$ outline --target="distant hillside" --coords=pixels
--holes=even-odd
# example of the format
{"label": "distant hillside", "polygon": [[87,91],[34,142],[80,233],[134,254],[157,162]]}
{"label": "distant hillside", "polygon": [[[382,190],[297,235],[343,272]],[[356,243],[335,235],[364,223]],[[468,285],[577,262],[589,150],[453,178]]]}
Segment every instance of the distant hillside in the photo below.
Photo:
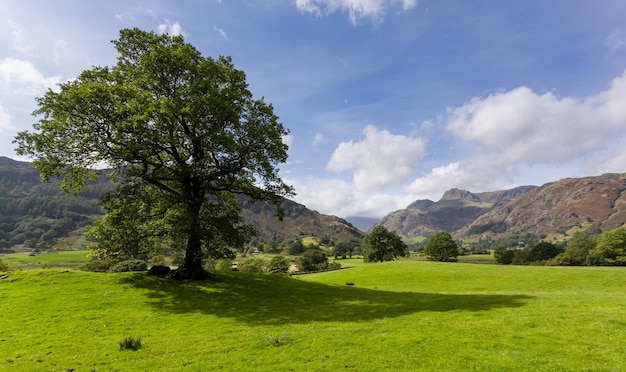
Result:
{"label": "distant hillside", "polygon": [[[10,249],[48,249],[58,240],[91,223],[96,216],[102,215],[104,211],[96,205],[99,196],[113,187],[105,176],[91,185],[90,189],[77,196],[65,194],[59,187],[59,182],[41,183],[38,172],[30,163],[17,161],[4,157],[0,157],[0,251]],[[364,234],[348,222],[338,217],[325,215],[309,210],[305,206],[286,199],[284,203],[285,216],[282,222],[275,217],[276,210],[266,203],[260,202],[252,203],[240,198],[243,208],[243,220],[256,227],[260,234],[255,243],[286,242],[308,236],[333,243],[345,242],[360,243]]]}
{"label": "distant hillside", "polygon": [[591,233],[609,230],[623,225],[626,221],[626,174],[605,174],[597,177],[569,178],[544,185],[508,203],[501,205],[482,215],[457,232],[457,236],[479,236],[485,238],[498,238],[520,233],[529,233],[540,237],[552,235],[558,238],[562,238],[577,232]]}
{"label": "distant hillside", "polygon": [[453,232],[466,226],[471,223],[477,218],[495,207],[508,202],[536,188],[536,186],[522,186],[513,189],[493,192],[473,193],[465,190],[451,189],[444,194],[441,200],[434,202],[430,200],[418,200],[412,203],[405,209],[392,212],[378,221],[376,225],[381,225],[406,237],[413,237],[428,234],[439,231]]}

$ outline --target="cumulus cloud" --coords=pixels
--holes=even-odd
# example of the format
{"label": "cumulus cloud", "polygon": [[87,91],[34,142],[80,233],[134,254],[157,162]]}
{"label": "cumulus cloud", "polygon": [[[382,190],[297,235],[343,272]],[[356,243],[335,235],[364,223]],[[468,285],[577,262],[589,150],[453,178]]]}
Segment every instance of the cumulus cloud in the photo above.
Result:
{"label": "cumulus cloud", "polygon": [[186,34],[179,22],[172,22],[166,19],[163,23],[159,24],[157,28],[159,33],[163,34],[166,33],[172,36],[186,36]]}
{"label": "cumulus cloud", "polygon": [[398,197],[383,193],[363,193],[355,190],[351,184],[343,180],[337,179],[310,179],[305,183],[299,183],[294,180],[286,180],[287,183],[293,185],[297,194],[293,199],[311,209],[320,211],[325,214],[329,214],[343,217],[354,216],[381,217],[391,211],[403,208],[409,203],[404,200],[398,203]]}
{"label": "cumulus cloud", "polygon": [[510,162],[524,161],[530,163],[539,163],[571,160],[585,153],[598,149],[608,139],[613,135],[616,129],[626,127],[626,73],[620,77],[613,80],[610,89],[599,95],[582,101],[567,97],[559,98],[552,93],[538,94],[526,87],[522,87],[506,92],[491,95],[486,98],[475,98],[461,107],[449,110],[451,117],[447,129],[463,140],[476,142],[486,151],[495,151]]}
{"label": "cumulus cloud", "polygon": [[0,106],[0,132],[6,131],[10,131],[15,129],[11,123],[11,118],[9,112],[4,107]]}
{"label": "cumulus cloud", "polygon": [[30,62],[12,58],[6,58],[0,61],[0,89],[9,91],[13,94],[26,95],[35,95],[40,93],[47,89],[55,86],[62,81],[60,76],[46,77]]}
{"label": "cumulus cloud", "polygon": [[[427,175],[417,179],[403,189],[407,192],[424,193],[455,187],[465,188],[474,191],[483,191],[509,184],[522,172],[546,172],[546,165],[552,165],[553,174],[544,173],[542,183],[558,179],[562,175],[556,174],[556,169],[589,171],[591,163],[595,163],[595,169],[625,172],[624,163],[619,161],[626,155],[623,151],[616,150],[610,155],[601,155],[615,141],[624,139],[626,125],[626,71],[622,76],[615,78],[608,89],[600,94],[582,99],[559,97],[550,92],[539,94],[526,87],[519,88],[473,99],[460,107],[448,109],[449,119],[445,128],[463,142],[475,145],[473,156],[432,169]],[[526,174],[524,179],[533,179],[533,174]]]}
{"label": "cumulus cloud", "polygon": [[357,142],[341,142],[334,151],[326,169],[337,172],[353,170],[353,179],[354,185],[358,190],[365,191],[378,190],[387,186],[403,182],[407,180],[414,175],[418,161],[426,154],[426,144],[422,138],[403,135],[394,135],[385,130],[379,130],[372,126],[367,126],[364,130],[365,138]]}
{"label": "cumulus cloud", "polygon": [[375,22],[380,22],[384,17],[388,9],[397,4],[401,5],[403,10],[409,10],[417,5],[417,0],[296,0],[294,5],[302,12],[306,12],[321,16],[329,14],[337,11],[348,12],[351,23],[356,24],[360,18],[368,18]]}

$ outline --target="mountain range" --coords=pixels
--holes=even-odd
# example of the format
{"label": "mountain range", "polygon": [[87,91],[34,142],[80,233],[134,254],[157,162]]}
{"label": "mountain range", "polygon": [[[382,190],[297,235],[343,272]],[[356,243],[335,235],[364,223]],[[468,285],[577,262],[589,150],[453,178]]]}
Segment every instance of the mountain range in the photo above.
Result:
{"label": "mountain range", "polygon": [[[416,200],[404,209],[392,212],[380,219],[353,217],[345,219],[311,210],[301,204],[285,199],[282,205],[285,212],[282,222],[275,217],[276,209],[263,202],[250,202],[240,198],[244,221],[254,226],[259,233],[252,244],[257,245],[265,244],[284,245],[294,240],[308,237],[331,246],[338,243],[360,244],[365,233],[375,226],[382,225],[406,238],[426,237],[435,232],[446,231],[456,238],[471,242],[502,239],[521,234],[562,241],[577,232],[596,233],[624,225],[626,221],[626,174],[604,174],[596,177],[568,178],[539,186],[522,186],[507,190],[475,193],[455,188],[447,191],[439,201]],[[40,183],[38,172],[31,164],[0,157],[0,250],[27,249],[51,246],[57,241],[73,234],[105,212],[96,204],[100,195],[113,187],[104,176],[92,183],[90,189],[77,196],[66,195],[58,188],[60,182]]]}
{"label": "mountain range", "polygon": [[578,232],[590,234],[609,230],[623,225],[626,221],[626,174],[604,174],[596,177],[569,178],[539,186],[524,186],[502,191],[474,193],[465,190],[453,189],[447,191],[439,201],[419,200],[412,203],[405,209],[392,212],[378,221],[375,225],[382,225],[407,238],[426,236],[438,231],[445,231],[460,239],[471,241],[481,239],[503,239],[515,234],[529,234],[543,239],[549,237],[554,240],[561,241]]}

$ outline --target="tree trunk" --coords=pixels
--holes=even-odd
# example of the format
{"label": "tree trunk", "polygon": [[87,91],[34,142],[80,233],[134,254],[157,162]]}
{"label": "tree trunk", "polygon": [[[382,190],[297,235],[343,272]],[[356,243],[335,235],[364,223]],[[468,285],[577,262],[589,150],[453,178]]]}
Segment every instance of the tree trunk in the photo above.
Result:
{"label": "tree trunk", "polygon": [[202,280],[207,278],[208,276],[203,268],[202,259],[202,250],[200,237],[192,230],[188,239],[183,270],[181,274],[189,279],[196,280]]}

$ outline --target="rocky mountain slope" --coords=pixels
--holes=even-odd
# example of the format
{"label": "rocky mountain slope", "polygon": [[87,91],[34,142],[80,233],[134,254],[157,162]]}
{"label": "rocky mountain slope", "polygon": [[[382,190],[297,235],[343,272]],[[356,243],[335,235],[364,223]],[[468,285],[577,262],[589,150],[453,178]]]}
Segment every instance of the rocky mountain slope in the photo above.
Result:
{"label": "rocky mountain slope", "polygon": [[418,200],[412,203],[405,209],[392,212],[378,221],[376,225],[381,225],[406,237],[413,237],[428,234],[439,231],[453,232],[467,226],[483,214],[493,209],[533,190],[537,186],[521,186],[513,189],[493,192],[473,193],[465,190],[453,189],[447,191],[439,201],[435,202],[428,200]]}
{"label": "rocky mountain slope", "polygon": [[536,236],[548,236],[565,237],[579,231],[589,233],[609,230],[623,225],[626,221],[626,174],[606,174],[596,177],[570,178],[547,184],[531,191],[508,203],[499,206],[481,215],[473,221],[456,232],[456,236],[479,236],[485,238],[497,238],[517,233],[530,233]]}

